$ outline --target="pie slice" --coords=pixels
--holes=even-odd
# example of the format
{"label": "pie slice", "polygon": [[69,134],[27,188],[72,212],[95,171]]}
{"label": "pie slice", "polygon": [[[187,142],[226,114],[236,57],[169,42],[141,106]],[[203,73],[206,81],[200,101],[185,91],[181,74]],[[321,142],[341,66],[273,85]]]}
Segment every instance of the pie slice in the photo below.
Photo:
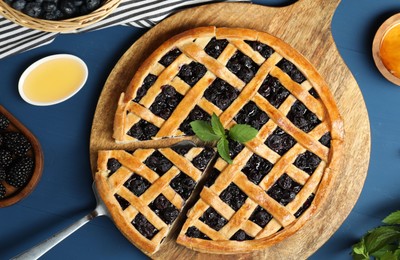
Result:
{"label": "pie slice", "polygon": [[[114,120],[114,136],[116,143],[132,143],[157,148],[162,143],[175,139],[187,138],[194,135],[189,123],[195,120],[209,120],[214,112],[226,130],[237,124],[247,124],[257,129],[258,133],[254,139],[244,144],[229,140],[229,152],[234,163],[229,164],[219,157],[208,174],[204,174],[204,186],[197,201],[187,214],[187,218],[179,235],[177,242],[192,249],[204,252],[225,254],[258,250],[287,238],[299,229],[320,207],[331,188],[330,182],[338,172],[344,135],[343,123],[332,95],[326,83],[311,64],[299,53],[281,40],[266,33],[248,29],[204,27],[190,30],[172,38],[161,45],[141,66],[133,78],[125,93],[121,94]],[[99,172],[96,177],[99,181],[103,195],[120,229],[131,241],[148,254],[155,252],[163,238],[167,235],[171,223],[167,223],[148,206],[161,194],[180,212],[185,201],[181,196],[173,197],[171,177],[179,170],[198,181],[186,169],[193,156],[184,158],[169,148],[156,150],[172,162],[174,171],[161,176],[151,166],[143,166],[153,150],[138,150],[131,154],[121,151],[110,151],[99,153]],[[124,185],[130,177],[126,170],[135,171],[151,185],[138,199]],[[105,164],[109,158],[116,158],[125,166],[111,175]],[[140,233],[137,228],[137,216],[147,221],[140,230],[148,230]],[[121,196],[130,204],[124,209],[117,197]],[[196,171],[199,178],[202,171]]]}
{"label": "pie slice", "polygon": [[214,150],[210,148],[193,148],[189,149],[183,148],[165,148],[161,149],[138,149],[132,153],[122,150],[98,151],[98,171],[95,176],[96,184],[100,195],[107,207],[116,225],[129,240],[149,256],[157,251],[164,239],[172,229],[176,220],[199,181],[203,172],[215,154]]}

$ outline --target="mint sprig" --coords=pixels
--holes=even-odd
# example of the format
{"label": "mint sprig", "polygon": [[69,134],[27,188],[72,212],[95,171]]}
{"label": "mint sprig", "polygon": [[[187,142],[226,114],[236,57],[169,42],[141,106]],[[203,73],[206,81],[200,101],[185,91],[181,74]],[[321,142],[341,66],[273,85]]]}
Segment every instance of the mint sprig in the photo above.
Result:
{"label": "mint sprig", "polygon": [[400,259],[400,210],[392,213],[383,220],[384,225],[375,228],[367,232],[361,239],[357,244],[353,245],[352,249],[352,253],[353,259],[371,259],[371,258],[384,260],[387,259]]}
{"label": "mint sprig", "polygon": [[[243,144],[253,139],[257,135],[258,131],[254,128],[248,125],[242,124],[237,124],[227,131],[224,128],[220,120],[214,112],[211,118],[211,125],[208,121],[198,120],[192,121],[190,124],[194,133],[195,133],[197,137],[203,141],[209,142],[210,141],[217,141],[217,149],[220,156],[226,161],[230,164],[234,163],[233,162],[229,154],[229,144],[228,137],[233,140],[239,142]],[[228,134],[225,133],[228,132]]]}

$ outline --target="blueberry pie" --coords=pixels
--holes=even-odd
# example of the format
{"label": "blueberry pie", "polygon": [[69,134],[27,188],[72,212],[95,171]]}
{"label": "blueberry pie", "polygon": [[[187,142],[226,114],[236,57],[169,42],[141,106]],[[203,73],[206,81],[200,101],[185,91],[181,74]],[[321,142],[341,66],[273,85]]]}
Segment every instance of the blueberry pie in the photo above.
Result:
{"label": "blueberry pie", "polygon": [[119,150],[99,151],[98,156],[98,171],[95,176],[96,184],[100,194],[117,226],[128,239],[148,255],[154,253],[171,230],[179,214],[194,190],[203,172],[215,154],[213,148],[204,148],[178,149],[164,148],[162,149],[138,149],[133,152]]}
{"label": "blueberry pie", "polygon": [[[149,255],[154,253],[174,222],[189,197],[193,202],[185,217],[176,242],[201,252],[226,254],[258,250],[279,242],[296,232],[318,209],[329,191],[332,175],[336,174],[340,159],[344,135],[343,124],[332,95],[326,83],[310,63],[294,49],[279,39],[266,33],[245,29],[203,27],[190,30],[172,38],[161,45],[141,66],[120,98],[114,120],[114,136],[116,143],[134,143],[135,147],[142,145],[156,149],[144,149],[130,153],[123,151],[107,151],[99,153],[99,170],[96,179],[117,224],[123,233],[134,243]],[[234,163],[229,164],[221,158],[208,152],[207,160],[198,160],[193,154],[204,153],[207,149],[179,151],[169,148],[157,149],[163,140],[189,138],[194,135],[189,123],[195,120],[209,120],[214,112],[226,129],[236,124],[247,124],[257,129],[258,133],[254,139],[244,144],[229,140],[229,154]],[[201,179],[197,194],[192,192],[195,183],[187,183],[187,175],[196,183]]]}

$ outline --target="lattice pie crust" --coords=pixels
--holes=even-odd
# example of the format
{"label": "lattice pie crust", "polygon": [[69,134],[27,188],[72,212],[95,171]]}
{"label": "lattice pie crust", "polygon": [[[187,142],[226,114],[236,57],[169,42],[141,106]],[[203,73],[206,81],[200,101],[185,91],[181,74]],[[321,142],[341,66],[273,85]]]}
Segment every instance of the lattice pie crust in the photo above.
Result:
{"label": "lattice pie crust", "polygon": [[[98,170],[95,177],[100,192],[117,226],[128,239],[148,255],[154,254],[173,226],[177,224],[176,218],[182,211],[187,200],[178,183],[189,176],[190,195],[199,180],[204,179],[204,185],[196,186],[199,192],[187,214],[176,242],[192,249],[204,252],[226,254],[258,250],[283,240],[298,230],[320,207],[330,188],[331,181],[338,172],[339,163],[344,135],[343,124],[332,95],[326,83],[309,62],[294,49],[279,39],[266,33],[247,29],[204,27],[190,30],[172,38],[161,45],[139,68],[127,89],[121,96],[115,116],[113,136],[118,143],[142,142],[155,149],[139,149],[133,152],[119,150],[99,151]],[[213,149],[204,156],[204,148],[193,148],[182,152],[169,148],[158,148],[171,138],[178,139],[193,135],[188,123],[197,119],[208,120],[213,113],[217,114],[226,129],[238,123],[250,124],[259,130],[257,137],[243,145],[231,141],[230,150],[234,164],[229,164],[220,158],[212,161]],[[158,168],[151,160],[167,163]],[[134,182],[140,191],[135,190],[127,181]],[[204,175],[205,165],[213,162]],[[161,200],[167,204],[157,204],[155,200]],[[158,171],[167,164],[166,171]]]}

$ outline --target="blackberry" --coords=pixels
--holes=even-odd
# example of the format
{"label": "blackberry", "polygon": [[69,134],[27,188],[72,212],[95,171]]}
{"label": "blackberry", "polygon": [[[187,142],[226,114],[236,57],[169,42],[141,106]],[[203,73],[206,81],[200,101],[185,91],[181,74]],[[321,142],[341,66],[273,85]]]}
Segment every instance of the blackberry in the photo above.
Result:
{"label": "blackberry", "polygon": [[5,129],[9,126],[10,122],[6,116],[2,114],[0,114],[0,130],[4,130]]}
{"label": "blackberry", "polygon": [[1,183],[0,184],[0,199],[3,199],[4,198],[6,194],[6,190],[5,186]]}
{"label": "blackberry", "polygon": [[0,181],[1,181],[5,180],[6,176],[6,170],[4,168],[0,167]]}
{"label": "blackberry", "polygon": [[3,139],[4,146],[9,150],[15,155],[18,156],[22,156],[26,154],[31,148],[32,147],[30,142],[29,141],[22,133],[18,132],[8,132],[4,134]]}
{"label": "blackberry", "polygon": [[4,169],[11,165],[13,158],[11,152],[5,149],[1,149],[0,147],[0,167],[4,168]]}
{"label": "blackberry", "polygon": [[22,187],[26,184],[27,184],[33,173],[34,167],[34,162],[32,158],[27,156],[23,156],[23,157],[18,158],[15,163],[11,166],[7,174],[6,175],[6,182],[11,185],[18,188]]}

